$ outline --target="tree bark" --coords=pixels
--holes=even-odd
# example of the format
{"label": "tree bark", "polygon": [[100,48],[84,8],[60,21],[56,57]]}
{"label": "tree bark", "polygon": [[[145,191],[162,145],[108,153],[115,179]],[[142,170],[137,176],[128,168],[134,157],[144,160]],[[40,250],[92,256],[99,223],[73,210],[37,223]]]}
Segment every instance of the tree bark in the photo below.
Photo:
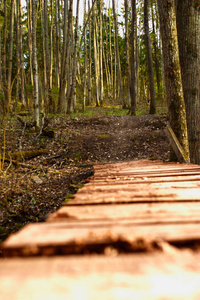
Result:
{"label": "tree bark", "polygon": [[59,30],[59,26],[58,21],[59,23],[58,14],[58,8],[59,2],[58,4],[56,0],[55,2],[55,41],[56,53],[55,58],[56,56],[55,71],[55,76],[56,86],[59,87],[60,73],[60,47]]}
{"label": "tree bark", "polygon": [[[170,125],[183,148],[186,156],[186,160],[189,160],[189,151],[187,131],[186,116],[185,107],[182,84],[181,76],[181,72],[179,58],[179,54],[177,33],[176,24],[176,16],[175,11],[174,0],[159,0],[158,5],[160,21],[160,25],[162,41],[164,64],[164,69],[167,98],[170,121]],[[175,154],[171,150],[170,160],[176,160]]]}
{"label": "tree bark", "polygon": [[30,65],[29,69],[30,75],[30,83],[33,87],[33,71],[32,66],[33,68],[32,57],[32,20],[32,5],[31,1],[33,0],[26,0],[27,6],[27,19],[28,25],[27,23],[28,29],[28,41],[29,57],[29,65]]}
{"label": "tree bark", "polygon": [[[154,23],[155,19],[153,3],[151,3],[151,7],[152,23],[153,42],[152,44],[153,44],[154,57],[155,69],[156,78],[157,88],[157,97],[159,100],[161,93],[161,80],[160,67],[158,53],[157,35],[156,34],[155,25]],[[158,19],[158,16],[157,17]]]}
{"label": "tree bark", "polygon": [[[58,103],[58,112],[62,112],[64,107],[64,103],[66,100],[66,85],[67,81],[66,78],[66,74],[69,63],[69,44],[71,33],[70,34],[72,23],[72,8],[73,0],[70,1],[70,5],[68,10],[68,1],[66,0],[64,2],[64,15],[63,34],[63,40],[62,59],[61,67],[60,84],[59,94]],[[68,21],[68,28],[67,25],[67,19]],[[68,14],[68,19],[67,17]]]}
{"label": "tree bark", "polygon": [[100,76],[100,104],[102,107],[103,103],[104,93],[103,74],[103,44],[102,27],[102,14],[101,10],[102,4],[102,0],[99,0],[99,58]]}
{"label": "tree bark", "polygon": [[145,0],[144,3],[144,28],[145,32],[146,48],[147,53],[148,69],[149,80],[150,96],[151,100],[150,101],[150,114],[154,114],[156,113],[155,94],[154,77],[153,66],[152,54],[151,43],[149,32],[149,23],[148,19],[149,15],[149,0]]}
{"label": "tree bark", "polygon": [[47,2],[47,0],[44,0],[44,7],[43,5],[44,11],[44,35],[45,53],[45,57],[44,57],[46,68],[46,94],[47,98],[46,100],[46,104],[48,108],[48,112],[53,112],[52,101],[51,91],[50,76],[50,70],[51,72],[50,63],[50,59],[49,42],[49,38],[48,21]]}
{"label": "tree bark", "polygon": [[121,75],[121,68],[119,52],[118,37],[118,32],[117,19],[115,7],[115,0],[112,0],[113,10],[114,23],[115,29],[115,34],[116,52],[117,67],[118,79],[119,91],[120,101],[123,109],[125,107],[123,91]]}
{"label": "tree bark", "polygon": [[99,87],[99,62],[98,55],[97,38],[97,31],[96,26],[97,28],[96,21],[95,9],[93,7],[93,34],[94,52],[94,59],[95,75],[95,79],[96,97],[96,105],[97,107],[100,106],[100,102]]}
{"label": "tree bark", "polygon": [[[86,102],[86,96],[87,80],[87,75],[88,77],[87,70],[87,45],[86,32],[86,28],[85,26],[84,35],[84,80],[83,78],[84,82],[83,95],[83,101],[82,108],[83,112],[85,110]],[[84,25],[86,21],[86,0],[84,0]]]}
{"label": "tree bark", "polygon": [[32,0],[32,52],[33,58],[32,56],[33,68],[33,76],[34,92],[33,90],[34,99],[33,103],[34,107],[34,120],[37,128],[38,126],[39,128],[39,97],[38,78],[38,70],[37,55],[36,36],[36,15],[35,0]]}
{"label": "tree bark", "polygon": [[[129,34],[128,17],[128,0],[124,0],[125,14],[125,36],[126,54],[126,66],[127,72],[126,70],[127,78],[127,99],[128,107],[131,107],[131,103],[130,88],[131,73],[130,66],[130,55],[129,50],[130,52],[129,46],[130,48],[129,38]],[[133,12],[133,7],[132,10]]]}
{"label": "tree bark", "polygon": [[188,133],[190,153],[191,162],[194,163],[200,164],[200,1],[186,0],[182,1],[178,0],[177,3],[177,24],[179,47],[179,53],[182,75],[183,89],[185,102],[186,106],[186,110]]}
{"label": "tree bark", "polygon": [[7,111],[9,107],[9,103],[11,99],[11,79],[12,71],[13,53],[13,36],[14,18],[14,0],[11,0],[10,17],[10,31],[9,44],[9,48],[8,65],[7,82],[6,99],[6,111]]}
{"label": "tree bark", "polygon": [[136,12],[136,1],[134,0],[131,1],[132,11],[131,32],[130,38],[131,44],[131,56],[130,60],[131,68],[131,76],[130,93],[131,99],[130,114],[132,115],[136,115],[136,62],[135,39],[135,31],[137,19]]}
{"label": "tree bark", "polygon": [[72,63],[73,61],[72,68],[72,81],[71,90],[69,95],[67,112],[70,113],[71,113],[75,110],[76,106],[75,100],[76,92],[76,81],[77,63],[77,50],[78,36],[78,32],[79,14],[79,6],[80,0],[77,0],[76,17],[75,34],[74,40],[75,39],[73,52],[73,56]]}
{"label": "tree bark", "polygon": [[[89,53],[88,70],[88,100],[87,104],[89,105],[91,103],[92,97],[92,86],[91,82],[92,70],[92,56],[91,39],[92,35],[91,34],[91,21],[89,21]],[[88,9],[90,12],[90,0],[88,0]],[[84,25],[85,27],[85,24]]]}

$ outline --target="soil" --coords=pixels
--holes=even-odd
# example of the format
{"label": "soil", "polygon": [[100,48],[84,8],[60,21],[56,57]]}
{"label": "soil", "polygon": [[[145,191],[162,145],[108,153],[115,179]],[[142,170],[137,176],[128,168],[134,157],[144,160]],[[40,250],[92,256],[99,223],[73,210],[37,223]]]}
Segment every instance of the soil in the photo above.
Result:
{"label": "soil", "polygon": [[[147,159],[168,161],[169,153],[169,143],[164,132],[168,119],[167,114],[155,115],[127,116],[109,116],[109,109],[90,108],[88,116],[79,114],[75,117],[65,116],[48,118],[44,132],[35,132],[28,117],[20,116],[24,123],[20,122],[16,116],[9,119],[6,128],[6,161],[0,165],[0,242],[6,239],[9,234],[18,230],[28,223],[45,221],[48,216],[59,208],[64,202],[69,200],[84,183],[87,178],[93,175],[93,165],[133,160]],[[0,133],[0,140],[3,140],[3,128]],[[10,154],[14,152],[18,153],[14,155]],[[23,157],[19,154],[23,152]]]}

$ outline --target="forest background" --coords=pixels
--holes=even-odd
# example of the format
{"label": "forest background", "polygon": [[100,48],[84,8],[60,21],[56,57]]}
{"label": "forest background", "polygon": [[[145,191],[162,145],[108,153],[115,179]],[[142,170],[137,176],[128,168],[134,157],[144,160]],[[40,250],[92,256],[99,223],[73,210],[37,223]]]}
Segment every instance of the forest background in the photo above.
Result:
{"label": "forest background", "polygon": [[[107,1],[99,0],[25,0],[0,0],[0,118],[1,122],[0,135],[1,140],[0,155],[1,188],[3,192],[0,196],[3,220],[1,229],[4,237],[11,231],[34,219],[45,220],[46,208],[52,196],[52,191],[57,191],[49,212],[56,210],[55,201],[61,206],[64,194],[75,190],[72,186],[75,175],[70,175],[72,179],[66,179],[65,174],[70,170],[76,173],[77,165],[90,165],[95,162],[107,162],[115,160],[139,159],[148,157],[166,160],[168,144],[163,136],[163,129],[167,119],[184,150],[187,159],[194,163],[200,163],[200,34],[200,0],[139,0]],[[54,183],[60,180],[70,183],[67,192],[65,187]],[[41,196],[34,194],[35,184],[40,184]],[[177,159],[171,150],[170,160]],[[50,180],[51,174],[59,174],[59,178],[55,177]],[[47,180],[48,184],[41,184],[41,180]],[[107,119],[108,113],[116,116]],[[9,227],[14,219],[14,229]],[[58,194],[61,189],[62,197],[58,198]],[[145,119],[137,115],[146,114]],[[120,119],[116,114],[125,116]],[[148,127],[148,136],[144,133]],[[84,174],[92,174],[90,170]],[[161,112],[166,114],[158,116]]]}

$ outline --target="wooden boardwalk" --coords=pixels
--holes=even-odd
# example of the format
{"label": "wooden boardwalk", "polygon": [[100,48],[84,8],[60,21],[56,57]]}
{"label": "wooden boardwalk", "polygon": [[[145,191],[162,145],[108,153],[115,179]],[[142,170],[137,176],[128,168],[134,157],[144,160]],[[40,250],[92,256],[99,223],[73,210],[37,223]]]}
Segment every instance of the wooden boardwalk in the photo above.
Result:
{"label": "wooden boardwalk", "polygon": [[162,299],[200,299],[200,165],[168,163],[157,161],[136,161],[94,166],[95,172],[94,176],[90,178],[83,188],[78,191],[73,200],[64,205],[47,219],[47,222],[27,225],[19,232],[10,236],[2,245],[4,258],[0,260],[0,299],[7,300],[41,299],[45,300],[80,299],[98,300],[103,299],[153,300]]}

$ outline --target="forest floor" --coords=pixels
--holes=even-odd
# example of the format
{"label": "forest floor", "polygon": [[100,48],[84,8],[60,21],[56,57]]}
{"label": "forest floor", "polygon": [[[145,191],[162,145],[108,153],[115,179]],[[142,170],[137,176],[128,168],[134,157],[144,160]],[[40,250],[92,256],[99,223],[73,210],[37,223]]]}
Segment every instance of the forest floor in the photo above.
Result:
{"label": "forest floor", "polygon": [[[110,115],[110,108],[90,108],[87,114],[78,114],[71,116],[50,117],[45,131],[51,130],[49,136],[35,132],[33,128],[29,128],[30,122],[29,117],[19,116],[25,121],[24,125],[14,116],[8,119],[5,135],[5,149],[7,161],[1,162],[0,169],[0,242],[6,239],[9,234],[18,230],[28,223],[45,221],[47,217],[61,206],[64,201],[68,201],[77,190],[84,184],[85,180],[93,174],[93,165],[133,160],[147,159],[168,161],[169,153],[169,143],[164,132],[168,118],[166,114],[157,115],[123,116],[116,116]],[[0,140],[3,141],[4,129],[0,129]]]}

